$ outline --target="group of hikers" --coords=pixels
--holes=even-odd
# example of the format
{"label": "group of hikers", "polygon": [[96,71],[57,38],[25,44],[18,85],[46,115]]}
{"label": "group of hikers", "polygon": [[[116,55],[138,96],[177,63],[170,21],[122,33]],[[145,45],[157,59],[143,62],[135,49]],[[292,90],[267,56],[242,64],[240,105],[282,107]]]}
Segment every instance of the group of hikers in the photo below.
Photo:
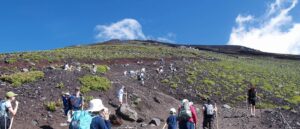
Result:
{"label": "group of hikers", "polygon": [[[70,94],[69,92],[65,92],[62,94],[62,98],[64,109],[64,113],[67,117],[67,121],[69,122],[69,129],[110,129],[112,124],[109,119],[110,115],[110,111],[103,104],[101,99],[93,99],[89,101],[89,107],[84,111],[84,97],[80,92],[80,88],[76,86],[75,90],[75,94]],[[170,116],[167,118],[166,123],[163,127],[163,129],[167,127],[170,129],[196,129],[197,121],[198,121],[196,108],[193,103],[186,99],[183,99],[180,105],[176,111],[175,107],[170,109]],[[17,112],[19,103],[16,99],[17,94],[11,91],[6,93],[5,100],[0,100],[0,129],[11,129],[13,119]],[[203,113],[203,123],[202,127],[205,129],[213,129],[213,121],[217,114],[217,106],[213,104],[211,100],[207,98],[206,104],[204,104],[202,109]],[[256,89],[252,84],[251,87],[248,91],[248,103],[251,109],[250,110],[251,116],[255,116],[256,93]],[[120,107],[123,103],[123,98],[124,94],[127,95],[125,91],[125,86],[121,86],[119,90],[117,95]],[[15,102],[15,107],[12,106],[12,102]],[[126,104],[127,102],[127,96],[126,98]]]}

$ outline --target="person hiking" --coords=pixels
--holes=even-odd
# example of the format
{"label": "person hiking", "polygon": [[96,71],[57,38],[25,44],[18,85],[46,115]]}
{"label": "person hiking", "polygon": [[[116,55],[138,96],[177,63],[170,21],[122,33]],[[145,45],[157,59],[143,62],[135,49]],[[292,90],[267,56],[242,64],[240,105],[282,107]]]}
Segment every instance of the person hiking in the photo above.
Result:
{"label": "person hiking", "polygon": [[248,91],[248,103],[250,106],[250,110],[251,116],[255,116],[255,112],[256,98],[257,92],[255,86],[252,84],[250,84],[250,89]]}
{"label": "person hiking", "polygon": [[205,105],[204,103],[203,110],[203,129],[212,129],[213,125],[213,121],[215,114],[217,110],[217,107],[214,107],[210,99],[207,99],[207,103]]}
{"label": "person hiking", "polygon": [[92,118],[93,117],[90,125],[90,129],[111,129],[111,123],[109,119],[110,113],[106,107],[105,107],[100,99],[94,99],[90,101],[89,108],[86,110],[88,111],[92,114]]}
{"label": "person hiking", "polygon": [[70,93],[68,92],[64,92],[61,97],[62,97],[63,104],[64,108],[63,109],[66,116],[67,116],[68,113],[71,108],[70,95]]}
{"label": "person hiking", "polygon": [[75,89],[75,95],[70,96],[70,103],[71,105],[69,111],[67,115],[68,121],[69,123],[71,120],[71,118],[73,113],[82,109],[84,104],[83,97],[83,96],[80,91],[80,89],[81,88],[77,87]]}
{"label": "person hiking", "polygon": [[195,107],[192,105],[190,105],[189,101],[187,99],[183,99],[180,106],[178,110],[178,117],[179,125],[179,129],[194,129],[196,128],[197,120],[197,115]]}
{"label": "person hiking", "polygon": [[128,94],[123,92],[125,92],[126,89],[125,86],[122,86],[119,90],[117,95],[119,103],[119,105],[120,107],[123,103],[123,99],[124,93],[125,95]]}
{"label": "person hiking", "polygon": [[[1,101],[0,104],[0,129],[8,129],[11,125],[10,126],[12,118],[9,118],[12,116],[10,115],[15,116],[17,112],[19,103],[16,99],[17,94],[14,94],[16,93],[10,91],[6,93],[6,99]],[[15,102],[15,108],[12,107],[12,102]]]}
{"label": "person hiking", "polygon": [[162,129],[165,129],[168,124],[168,129],[177,129],[177,122],[176,109],[175,108],[171,108],[170,111],[170,115],[167,119],[165,124]]}

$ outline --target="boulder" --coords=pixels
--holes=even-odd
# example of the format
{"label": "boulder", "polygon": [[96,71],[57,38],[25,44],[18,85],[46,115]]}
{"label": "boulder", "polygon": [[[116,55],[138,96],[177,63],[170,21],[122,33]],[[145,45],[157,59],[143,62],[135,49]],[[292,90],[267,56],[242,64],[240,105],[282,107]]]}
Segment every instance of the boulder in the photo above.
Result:
{"label": "boulder", "polygon": [[161,100],[157,97],[155,97],[153,98],[155,102],[160,103],[161,103]]}
{"label": "boulder", "polygon": [[226,104],[225,103],[222,107],[226,109],[230,109],[232,108],[228,105]]}
{"label": "boulder", "polygon": [[27,72],[30,71],[26,68],[23,68],[22,71],[23,72]]}
{"label": "boulder", "polygon": [[138,119],[138,115],[136,111],[130,108],[129,105],[125,104],[122,105],[122,106],[117,109],[117,114],[122,117],[122,119],[130,121],[136,121]]}
{"label": "boulder", "polygon": [[161,122],[162,121],[158,118],[152,118],[152,119],[149,123],[149,125],[160,126]]}

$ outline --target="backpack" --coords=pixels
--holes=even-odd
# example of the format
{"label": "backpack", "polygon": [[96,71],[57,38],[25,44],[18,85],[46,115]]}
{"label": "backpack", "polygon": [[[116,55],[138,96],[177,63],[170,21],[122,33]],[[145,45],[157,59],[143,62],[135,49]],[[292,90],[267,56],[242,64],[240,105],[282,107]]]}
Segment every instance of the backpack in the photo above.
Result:
{"label": "backpack", "polygon": [[255,99],[256,97],[256,90],[254,89],[252,90],[251,88],[248,92],[248,95],[249,99]]}
{"label": "backpack", "polygon": [[191,113],[189,102],[185,102],[184,104],[183,102],[183,105],[180,109],[180,110],[178,114],[178,119],[181,121],[185,121],[189,120],[192,116],[192,111]]}
{"label": "backpack", "polygon": [[71,96],[70,100],[71,106],[72,108],[71,109],[75,110],[73,109],[77,110],[75,109],[79,110],[81,108],[82,98],[81,97]]}
{"label": "backpack", "polygon": [[5,103],[6,101],[5,100],[1,100],[0,103],[0,117],[7,117],[8,113],[7,115],[7,109]]}
{"label": "backpack", "polygon": [[205,113],[207,114],[204,114],[210,116],[214,115],[214,108],[212,104],[205,104]]}
{"label": "backpack", "polygon": [[91,123],[93,118],[88,111],[75,111],[73,114],[71,123],[70,124],[69,129],[90,129],[90,125]]}

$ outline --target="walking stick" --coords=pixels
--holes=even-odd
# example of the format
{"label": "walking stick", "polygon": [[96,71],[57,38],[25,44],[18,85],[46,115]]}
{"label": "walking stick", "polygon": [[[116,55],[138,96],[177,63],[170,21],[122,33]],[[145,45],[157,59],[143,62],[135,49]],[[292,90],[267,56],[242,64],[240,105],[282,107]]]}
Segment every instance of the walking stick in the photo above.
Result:
{"label": "walking stick", "polygon": [[14,116],[13,116],[10,123],[9,129],[13,128],[12,127],[13,122],[14,118]]}
{"label": "walking stick", "polygon": [[126,104],[128,104],[127,97],[128,97],[127,92],[125,94],[126,98],[125,96],[126,100]]}
{"label": "walking stick", "polygon": [[218,113],[217,104],[215,102],[216,115],[217,127],[217,129],[219,129],[218,124]]}
{"label": "walking stick", "polygon": [[[12,125],[14,121],[15,116],[14,115],[11,119],[10,124],[8,129],[11,129]],[[20,107],[19,106],[18,103],[16,108]],[[5,126],[5,128],[6,128],[6,127]]]}

